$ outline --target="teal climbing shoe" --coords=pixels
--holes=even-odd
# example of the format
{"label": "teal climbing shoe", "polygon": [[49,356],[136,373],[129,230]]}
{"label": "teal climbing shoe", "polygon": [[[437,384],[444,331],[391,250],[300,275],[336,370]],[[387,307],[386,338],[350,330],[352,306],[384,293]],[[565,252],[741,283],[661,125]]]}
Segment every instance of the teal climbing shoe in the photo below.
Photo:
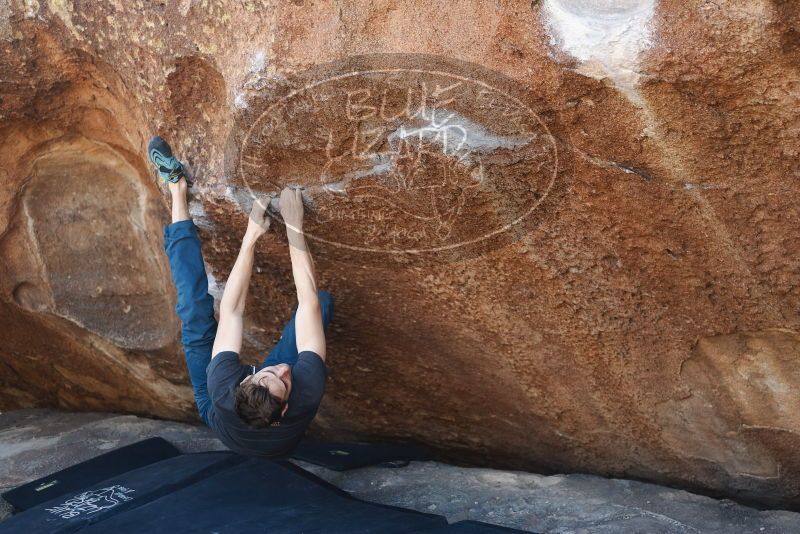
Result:
{"label": "teal climbing shoe", "polygon": [[157,169],[160,178],[166,182],[177,183],[182,176],[187,181],[187,185],[191,187],[192,183],[189,179],[185,171],[183,164],[173,156],[170,146],[164,139],[159,136],[154,136],[150,141],[148,145],[148,155],[151,162]]}

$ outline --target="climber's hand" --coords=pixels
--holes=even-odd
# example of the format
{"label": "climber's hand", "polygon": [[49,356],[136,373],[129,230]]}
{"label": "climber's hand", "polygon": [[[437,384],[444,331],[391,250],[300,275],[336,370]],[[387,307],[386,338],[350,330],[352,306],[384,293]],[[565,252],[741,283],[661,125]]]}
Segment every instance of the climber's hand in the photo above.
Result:
{"label": "climber's hand", "polygon": [[266,215],[266,204],[259,199],[256,199],[250,212],[246,234],[256,239],[265,233],[270,226],[271,221],[270,217]]}
{"label": "climber's hand", "polygon": [[302,193],[301,189],[287,187],[282,190],[279,203],[280,212],[286,225],[299,232],[303,231],[302,230],[304,210],[302,198]]}

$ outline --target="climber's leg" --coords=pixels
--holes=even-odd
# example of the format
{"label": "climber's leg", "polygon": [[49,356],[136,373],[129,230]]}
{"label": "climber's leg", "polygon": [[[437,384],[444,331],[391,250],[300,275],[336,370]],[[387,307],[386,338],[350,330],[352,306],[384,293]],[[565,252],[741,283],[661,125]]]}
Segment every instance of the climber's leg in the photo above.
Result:
{"label": "climber's leg", "polygon": [[189,217],[186,196],[186,182],[182,179],[178,182],[169,184],[173,204],[172,208],[173,222],[164,228],[164,246],[169,260],[172,276],[177,292],[177,300],[176,311],[182,322],[182,342],[188,370],[200,416],[203,421],[208,423],[208,414],[211,404],[208,394],[206,369],[211,359],[211,352],[217,328],[217,322],[214,316],[214,301],[212,296],[208,294],[208,281],[204,265],[199,237],[195,226]]}
{"label": "climber's leg", "polygon": [[[291,318],[284,328],[280,339],[259,368],[285,363],[291,366],[297,361],[298,355],[295,333],[295,321],[296,307]],[[322,316],[323,326],[327,334],[328,327],[332,319],[334,311],[334,300],[331,294],[325,291],[319,290],[318,296],[322,310]]]}

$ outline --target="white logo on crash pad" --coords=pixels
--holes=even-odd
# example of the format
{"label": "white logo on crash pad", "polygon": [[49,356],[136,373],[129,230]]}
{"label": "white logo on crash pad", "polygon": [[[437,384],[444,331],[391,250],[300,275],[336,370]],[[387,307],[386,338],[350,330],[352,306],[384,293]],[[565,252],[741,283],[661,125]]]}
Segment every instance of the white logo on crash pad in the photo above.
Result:
{"label": "white logo on crash pad", "polygon": [[132,500],[129,494],[136,491],[119,485],[115,485],[110,487],[84,492],[69,499],[59,506],[47,509],[48,512],[60,516],[61,518],[68,519],[84,515],[90,515],[103,510],[112,508],[123,502]]}

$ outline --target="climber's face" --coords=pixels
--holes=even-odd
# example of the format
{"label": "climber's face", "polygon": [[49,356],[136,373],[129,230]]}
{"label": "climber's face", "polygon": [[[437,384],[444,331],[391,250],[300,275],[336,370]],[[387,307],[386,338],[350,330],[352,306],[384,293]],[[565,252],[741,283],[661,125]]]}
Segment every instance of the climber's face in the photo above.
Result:
{"label": "climber's face", "polygon": [[[252,382],[269,390],[271,394],[278,398],[288,401],[292,386],[292,377],[291,368],[286,364],[280,364],[278,365],[265,367],[256,373],[245,378],[240,384]],[[288,403],[284,408],[282,416],[288,408]]]}

